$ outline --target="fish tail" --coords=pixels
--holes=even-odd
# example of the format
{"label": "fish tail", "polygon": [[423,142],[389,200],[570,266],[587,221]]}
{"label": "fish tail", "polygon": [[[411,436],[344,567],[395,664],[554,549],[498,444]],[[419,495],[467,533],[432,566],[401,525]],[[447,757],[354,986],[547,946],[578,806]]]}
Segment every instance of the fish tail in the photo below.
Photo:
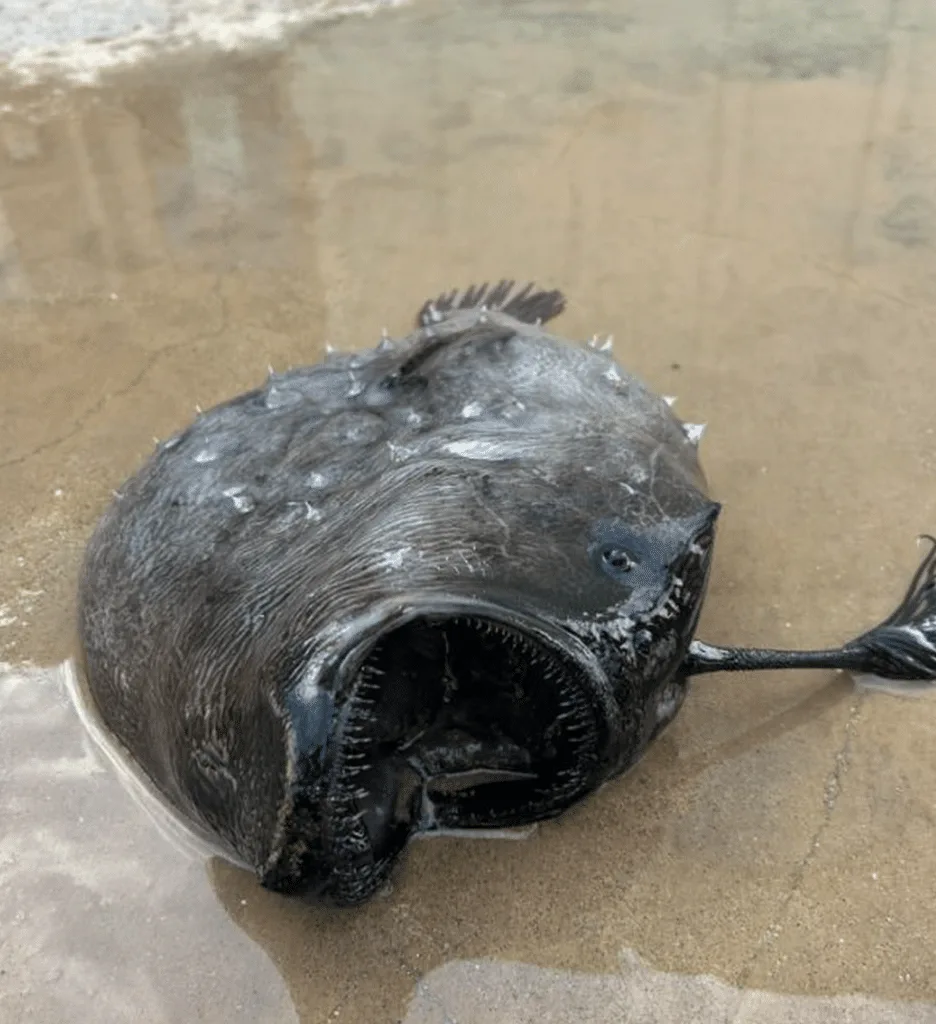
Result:
{"label": "fish tail", "polygon": [[461,292],[453,290],[426,302],[420,310],[416,320],[416,327],[426,327],[443,320],[455,312],[482,307],[507,314],[526,323],[545,323],[562,313],[566,304],[565,296],[558,290],[537,290],[531,281],[517,290],[515,281],[505,279],[492,286],[486,282],[480,285],[473,285]]}
{"label": "fish tail", "polygon": [[915,573],[904,597],[892,614],[878,625],[844,646],[843,651],[856,670],[888,680],[913,681],[936,681],[936,538],[927,535],[921,538],[929,542],[930,548]]}

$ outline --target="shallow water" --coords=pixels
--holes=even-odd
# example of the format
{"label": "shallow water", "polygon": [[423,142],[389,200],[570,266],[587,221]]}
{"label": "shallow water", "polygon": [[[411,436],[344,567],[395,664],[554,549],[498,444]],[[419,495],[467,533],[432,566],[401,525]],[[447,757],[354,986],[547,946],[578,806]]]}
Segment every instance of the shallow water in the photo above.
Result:
{"label": "shallow water", "polygon": [[701,678],[677,721],[634,772],[524,842],[451,838],[413,845],[389,895],[354,913],[311,909],[262,892],[242,870],[180,849],[160,832],[96,753],[64,695],[62,663],[73,653],[73,584],[84,541],[111,494],[153,447],[204,407],[263,381],[266,371],[317,359],[326,342],[353,349],[406,326],[427,296],[481,279],[530,276],[570,297],[557,330],[574,337],[613,332],[616,356],[708,429],[701,447],[714,492],[725,506],[702,635],[712,642],[821,645],[849,637],[890,611],[916,564],[915,534],[935,527],[936,18],[926,4],[634,2],[426,2],[316,27],[249,53],[190,51],[115,73],[93,88],[48,84],[5,92],[0,113],[0,439],[0,1021],[419,1021],[633,1020],[638,1021],[936,1021],[936,703],[854,688],[846,678],[819,672]]}

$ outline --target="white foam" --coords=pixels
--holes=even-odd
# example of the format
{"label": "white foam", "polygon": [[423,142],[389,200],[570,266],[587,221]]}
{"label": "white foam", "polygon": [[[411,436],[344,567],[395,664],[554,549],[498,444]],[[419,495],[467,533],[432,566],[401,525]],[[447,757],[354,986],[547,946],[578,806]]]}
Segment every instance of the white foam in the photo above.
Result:
{"label": "white foam", "polygon": [[279,42],[288,29],[340,16],[369,15],[381,9],[401,6],[409,0],[269,0],[260,8],[249,0],[50,0],[36,13],[34,0],[19,0],[4,6],[0,35],[0,53],[5,59],[7,71],[30,83],[51,74],[82,84],[95,84],[102,72],[131,65],[159,53],[177,52],[198,43],[229,52],[255,44]]}

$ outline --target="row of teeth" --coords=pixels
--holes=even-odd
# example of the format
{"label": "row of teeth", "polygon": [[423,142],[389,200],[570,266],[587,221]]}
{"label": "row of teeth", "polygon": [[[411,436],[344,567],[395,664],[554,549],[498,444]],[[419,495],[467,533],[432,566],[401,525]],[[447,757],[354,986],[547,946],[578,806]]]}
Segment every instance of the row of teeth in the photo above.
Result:
{"label": "row of teeth", "polygon": [[356,866],[342,872],[341,890],[356,889],[355,874],[365,886],[373,878],[379,876],[381,861],[372,861],[373,847],[363,819],[366,812],[358,807],[371,796],[369,790],[360,784],[361,777],[373,768],[373,756],[371,738],[377,717],[378,700],[383,686],[384,670],[372,665],[365,665],[359,674],[343,735],[344,741],[338,754],[339,763],[335,767],[336,775],[329,801],[329,816],[334,825],[333,847],[338,857],[367,858]]}
{"label": "row of teeth", "polygon": [[339,867],[335,873],[335,883],[332,888],[346,901],[352,903],[361,903],[383,887],[392,862],[392,858],[382,858],[376,860]]}
{"label": "row of teeth", "polygon": [[[381,669],[367,665],[361,671],[348,721],[344,730],[345,741],[340,756],[335,787],[331,795],[331,818],[340,824],[340,832],[335,837],[334,848],[354,857],[364,856],[370,849],[370,839],[363,822],[364,812],[356,809],[370,794],[357,780],[372,767],[370,739],[376,705],[384,673]],[[512,629],[486,619],[461,618],[454,621],[476,630],[479,634],[507,642],[512,649],[525,651],[528,662],[541,669],[545,680],[558,681],[565,675],[563,668],[555,659]],[[593,748],[597,741],[595,726],[582,693],[576,686],[563,687],[556,721],[562,723],[562,732],[568,742],[580,750]],[[557,772],[545,796],[551,801],[565,794],[574,792],[581,784],[582,774],[576,758],[571,766]]]}

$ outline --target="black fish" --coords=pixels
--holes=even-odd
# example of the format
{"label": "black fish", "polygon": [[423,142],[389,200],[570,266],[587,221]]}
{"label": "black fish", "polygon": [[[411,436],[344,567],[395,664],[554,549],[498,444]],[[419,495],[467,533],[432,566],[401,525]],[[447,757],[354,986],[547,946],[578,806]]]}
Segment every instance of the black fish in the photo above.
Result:
{"label": "black fish", "polygon": [[80,584],[80,629],[88,687],[104,721],[171,804],[253,868],[267,888],[349,904],[363,902],[383,884],[411,835],[419,831],[511,827],[555,816],[634,763],[681,708],[691,674],[751,668],[834,667],[899,679],[936,679],[936,541],[903,601],[885,622],[835,651],[793,652],[716,648],[692,640],[705,593],[719,505],[708,498],[697,456],[698,429],[677,420],[667,404],[614,364],[607,346],[572,346],[540,327],[564,309],[563,295],[505,283],[427,302],[407,339],[271,377],[264,386],[210,410],[159,449],[110,506],[90,542]]}

